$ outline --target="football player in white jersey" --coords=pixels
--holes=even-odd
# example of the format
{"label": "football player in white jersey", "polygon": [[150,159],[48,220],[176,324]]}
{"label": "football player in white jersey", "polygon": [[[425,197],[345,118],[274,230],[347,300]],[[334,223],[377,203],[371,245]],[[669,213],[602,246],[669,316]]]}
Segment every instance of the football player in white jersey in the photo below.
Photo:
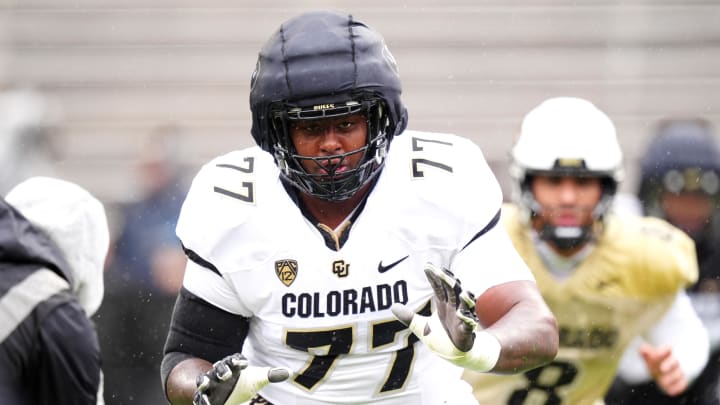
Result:
{"label": "football player in white jersey", "polygon": [[693,242],[685,233],[660,219],[635,216],[618,217],[607,212],[622,176],[622,156],[614,125],[605,113],[586,100],[568,97],[547,99],[526,115],[512,153],[511,173],[514,180],[516,203],[503,207],[503,223],[516,247],[533,272],[544,298],[557,318],[560,332],[560,348],[556,359],[549,364],[522,374],[503,376],[465,372],[465,378],[472,383],[476,397],[483,404],[600,404],[615,375],[622,353],[634,337],[642,335],[648,343],[642,348],[644,367],[664,391],[674,396],[686,389],[689,380],[698,374],[707,360],[708,350],[707,336],[683,289],[697,280],[698,271]]}
{"label": "football player in white jersey", "polygon": [[401,87],[396,63],[379,34],[351,16],[329,12],[310,12],[286,21],[261,50],[251,83],[252,134],[258,146],[229,153],[206,164],[195,178],[181,212],[177,232],[190,259],[172,319],[162,366],[163,387],[172,404],[236,404],[244,401],[267,404],[476,404],[469,385],[460,379],[463,367],[478,371],[521,372],[548,362],[557,354],[557,326],[530,273],[499,223],[502,195],[498,184],[476,144],[454,135],[406,131],[407,113],[400,98]]}

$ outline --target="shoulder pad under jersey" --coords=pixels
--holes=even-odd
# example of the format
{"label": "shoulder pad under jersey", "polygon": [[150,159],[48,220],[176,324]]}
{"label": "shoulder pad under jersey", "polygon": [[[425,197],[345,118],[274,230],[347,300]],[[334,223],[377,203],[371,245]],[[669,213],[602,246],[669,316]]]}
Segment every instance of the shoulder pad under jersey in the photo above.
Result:
{"label": "shoulder pad under jersey", "polygon": [[601,239],[601,245],[617,251],[617,258],[627,263],[628,269],[636,285],[650,295],[672,294],[696,282],[698,275],[698,268],[694,243],[690,237],[680,230],[662,219],[647,217],[623,216],[624,217],[608,216],[606,223],[606,232]]}
{"label": "shoulder pad under jersey", "polygon": [[256,146],[244,150],[234,151],[216,158],[204,165],[194,179],[181,210],[176,230],[177,235],[185,248],[191,250],[205,260],[212,262],[215,251],[228,233],[237,229],[265,202],[273,200],[273,194],[282,189],[279,179],[279,172],[271,156]]}
{"label": "shoulder pad under jersey", "polygon": [[397,194],[397,188],[404,188],[403,192],[413,196],[394,203],[402,205],[404,210],[425,224],[432,222],[430,227],[440,240],[445,235],[459,235],[459,240],[445,239],[450,243],[459,243],[466,242],[492,221],[499,211],[502,200],[502,192],[479,147],[468,139],[450,134],[409,131],[405,131],[402,135],[395,138],[387,162],[385,181],[391,183]]}

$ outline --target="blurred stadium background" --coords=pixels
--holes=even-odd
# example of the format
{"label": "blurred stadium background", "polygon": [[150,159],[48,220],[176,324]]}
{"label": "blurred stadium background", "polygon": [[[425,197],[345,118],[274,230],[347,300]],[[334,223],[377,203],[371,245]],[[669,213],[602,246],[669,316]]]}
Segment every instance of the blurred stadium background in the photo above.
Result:
{"label": "blurred stadium background", "polygon": [[[121,209],[140,199],[158,174],[144,165],[152,155],[170,155],[189,173],[194,174],[201,164],[220,153],[252,145],[248,99],[250,78],[260,46],[282,21],[305,10],[327,8],[349,12],[382,32],[399,65],[412,129],[463,134],[480,144],[509,198],[507,155],[524,114],[545,98],[562,95],[589,98],[614,119],[626,157],[627,180],[621,189],[634,191],[638,157],[657,121],[668,118],[701,117],[720,127],[720,3],[716,0],[584,0],[474,0],[393,2],[385,0],[348,1],[112,0],[0,0],[0,193],[30,174],[52,174],[78,182],[106,202],[114,234],[128,222]],[[165,294],[145,285],[148,271],[130,251],[131,265],[117,265],[107,272],[105,300],[98,321],[106,378],[105,401],[110,405],[162,403],[162,394],[157,375],[171,306],[182,276],[169,255],[159,262],[166,271]],[[152,214],[135,214],[135,248],[164,243],[147,228]],[[141,279],[123,278],[122,269],[137,271]],[[127,289],[116,280],[137,281],[141,287]],[[144,205],[154,212],[160,210],[153,200]],[[154,225],[164,225],[160,216]]]}
{"label": "blurred stadium background", "polygon": [[127,0],[0,0],[0,89],[31,86],[54,108],[51,160],[57,174],[89,187],[110,205],[137,198],[132,168],[148,135],[156,126],[172,123],[183,129],[177,141],[177,158],[194,169],[209,158],[224,151],[251,145],[248,101],[249,81],[259,47],[284,19],[308,9],[325,8],[349,11],[383,33],[399,64],[412,128],[457,133],[473,138],[483,149],[507,191],[506,157],[522,116],[542,99],[562,94],[590,98],[615,120],[626,155],[627,190],[634,187],[635,163],[655,121],[662,118],[700,116],[720,125],[720,4],[715,0],[678,1],[674,0],[588,1],[553,0],[525,1],[475,0],[390,2],[383,0],[356,2],[331,1]]}

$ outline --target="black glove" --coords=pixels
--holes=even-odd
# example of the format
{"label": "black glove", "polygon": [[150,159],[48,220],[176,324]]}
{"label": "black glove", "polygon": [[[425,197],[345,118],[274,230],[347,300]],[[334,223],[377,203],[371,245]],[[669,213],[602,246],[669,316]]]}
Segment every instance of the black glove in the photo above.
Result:
{"label": "black glove", "polygon": [[429,264],[425,268],[426,275],[434,291],[437,307],[437,311],[444,328],[454,345],[461,351],[467,352],[473,347],[474,333],[479,321],[475,312],[475,297],[471,292],[462,289],[460,280],[456,278],[453,273],[446,269],[439,269]]}
{"label": "black glove", "polygon": [[254,367],[248,365],[248,361],[242,354],[236,353],[214,363],[213,368],[202,374],[198,375],[196,382],[197,388],[193,400],[193,405],[233,405],[240,404],[249,400],[256,395],[259,390],[269,383],[285,381],[291,376],[292,372],[286,368]]}
{"label": "black glove", "polygon": [[471,292],[462,289],[460,281],[448,270],[438,268],[429,263],[424,268],[425,274],[434,291],[435,312],[428,317],[417,314],[405,305],[398,303],[392,305],[391,310],[396,317],[404,324],[429,348],[438,355],[459,366],[481,372],[490,371],[498,361],[501,349],[500,344],[494,336],[485,331],[477,332],[478,320],[475,310],[475,299]]}

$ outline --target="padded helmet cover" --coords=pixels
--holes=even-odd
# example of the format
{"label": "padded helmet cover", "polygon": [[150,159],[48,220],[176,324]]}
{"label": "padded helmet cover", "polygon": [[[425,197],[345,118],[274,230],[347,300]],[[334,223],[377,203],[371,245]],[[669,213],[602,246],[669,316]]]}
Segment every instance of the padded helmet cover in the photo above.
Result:
{"label": "padded helmet cover", "polygon": [[401,100],[401,84],[396,63],[380,35],[362,22],[354,20],[352,16],[324,11],[303,14],[287,21],[271,36],[260,52],[251,81],[250,104],[253,120],[251,132],[257,144],[266,151],[273,153],[273,145],[270,113],[271,104],[282,103],[303,107],[316,104],[341,102],[355,99],[362,93],[375,93],[384,100],[389,111],[388,138],[400,134],[407,126],[407,112]]}

